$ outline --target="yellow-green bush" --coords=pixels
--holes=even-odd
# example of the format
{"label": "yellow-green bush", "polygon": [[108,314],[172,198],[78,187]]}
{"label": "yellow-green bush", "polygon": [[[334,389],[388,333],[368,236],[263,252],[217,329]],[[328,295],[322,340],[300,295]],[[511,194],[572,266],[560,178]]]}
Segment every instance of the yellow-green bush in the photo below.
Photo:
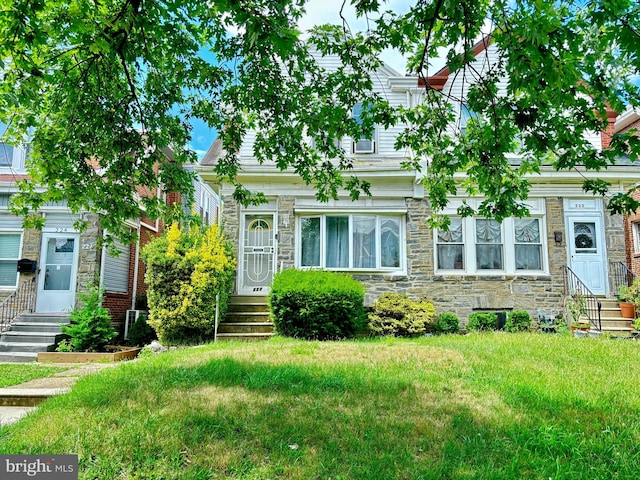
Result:
{"label": "yellow-green bush", "polygon": [[385,293],[373,303],[369,318],[369,330],[374,334],[401,337],[414,337],[435,331],[436,313],[433,304],[426,300],[410,300],[406,294]]}
{"label": "yellow-green bush", "polygon": [[192,223],[187,231],[174,223],[164,234],[145,246],[142,252],[142,257],[147,266],[145,277],[148,288],[147,294],[150,313],[148,323],[153,327],[162,342],[190,343],[211,338],[215,327],[216,295],[219,295],[219,315],[224,315],[231,290],[236,264],[230,243],[226,240],[216,225],[205,227]]}

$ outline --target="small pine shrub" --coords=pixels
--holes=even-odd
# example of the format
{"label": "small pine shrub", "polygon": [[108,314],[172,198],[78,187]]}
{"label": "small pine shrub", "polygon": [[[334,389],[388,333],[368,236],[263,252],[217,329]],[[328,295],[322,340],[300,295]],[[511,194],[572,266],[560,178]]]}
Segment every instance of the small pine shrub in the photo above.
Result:
{"label": "small pine shrub", "polygon": [[276,331],[281,335],[296,338],[325,340],[352,337],[362,326],[366,317],[364,309],[364,287],[350,276],[324,271],[306,271],[289,269],[275,274],[269,298],[271,313]]}
{"label": "small pine shrub", "polygon": [[467,325],[467,331],[486,331],[495,330],[497,326],[497,317],[496,313],[490,312],[474,312],[469,317],[469,321]]}
{"label": "small pine shrub", "polygon": [[437,319],[436,326],[436,330],[438,333],[449,334],[458,333],[460,329],[459,324],[459,319],[454,313],[446,312],[439,315]]}
{"label": "small pine shrub", "polygon": [[80,303],[83,305],[82,308],[72,310],[70,314],[70,325],[62,325],[62,332],[69,337],[68,342],[61,347],[65,351],[69,351],[69,344],[74,351],[82,351],[93,352],[105,350],[104,348],[117,334],[113,329],[111,323],[111,318],[108,310],[100,304],[103,291],[96,286],[92,286],[87,292],[79,294]]}
{"label": "small pine shrub", "polygon": [[508,314],[507,321],[505,325],[505,330],[508,332],[512,332],[527,331],[531,325],[531,318],[528,312],[523,310],[518,311],[513,311]]}
{"label": "small pine shrub", "polygon": [[426,300],[410,300],[406,294],[397,294],[386,292],[372,304],[372,310],[369,315],[369,329],[373,334],[400,337],[414,337],[435,331],[435,309],[432,303]]}
{"label": "small pine shrub", "polygon": [[136,320],[128,333],[128,339],[132,345],[139,346],[144,346],[157,339],[156,331],[147,323],[147,315],[141,313]]}

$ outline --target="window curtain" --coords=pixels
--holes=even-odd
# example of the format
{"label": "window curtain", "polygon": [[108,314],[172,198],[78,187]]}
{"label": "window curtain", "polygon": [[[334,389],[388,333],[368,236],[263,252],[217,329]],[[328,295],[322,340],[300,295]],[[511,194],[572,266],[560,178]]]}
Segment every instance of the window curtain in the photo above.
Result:
{"label": "window curtain", "polygon": [[516,244],[515,247],[515,261],[517,270],[542,270],[541,249],[540,226],[539,219],[515,219],[514,224],[514,232]]}
{"label": "window curtain", "polygon": [[326,219],[326,266],[329,268],[349,268],[349,216],[328,216]]}
{"label": "window curtain", "polygon": [[488,269],[503,269],[502,246],[502,238],[501,226],[497,221],[490,219],[476,219],[476,257],[477,267],[479,270]]}
{"label": "window curtain", "polygon": [[456,269],[464,269],[463,254],[463,241],[462,220],[459,218],[452,218],[449,230],[438,230],[437,237],[438,269],[445,269],[449,270]]}

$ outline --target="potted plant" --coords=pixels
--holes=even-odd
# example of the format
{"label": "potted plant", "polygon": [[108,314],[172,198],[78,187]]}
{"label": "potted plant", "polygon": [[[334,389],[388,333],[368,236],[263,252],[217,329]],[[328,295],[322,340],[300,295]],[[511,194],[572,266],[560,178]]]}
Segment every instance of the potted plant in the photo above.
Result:
{"label": "potted plant", "polygon": [[619,287],[618,296],[619,306],[621,310],[621,313],[624,318],[635,318],[637,309],[640,305],[640,278],[636,278],[630,286],[622,285]]}
{"label": "potted plant", "polygon": [[571,317],[572,322],[570,327],[572,332],[576,337],[575,331],[586,331],[590,330],[591,326],[587,315],[586,302],[585,298],[579,293],[575,293],[568,305],[568,307]]}

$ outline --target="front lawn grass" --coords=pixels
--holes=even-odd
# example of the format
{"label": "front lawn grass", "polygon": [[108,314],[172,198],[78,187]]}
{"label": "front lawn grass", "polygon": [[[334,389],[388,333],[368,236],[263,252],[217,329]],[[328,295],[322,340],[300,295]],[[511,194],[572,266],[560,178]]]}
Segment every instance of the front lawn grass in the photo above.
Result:
{"label": "front lawn grass", "polygon": [[442,479],[635,479],[640,471],[640,354],[638,342],[601,339],[575,339],[568,336],[490,333],[405,340],[388,339],[336,342],[308,342],[280,339],[259,343],[221,343],[149,357],[81,379],[70,394],[48,400],[24,420],[0,430],[0,449],[3,453],[42,454],[78,453],[81,479]]}
{"label": "front lawn grass", "polygon": [[32,380],[49,376],[55,373],[69,369],[65,367],[58,367],[46,366],[38,364],[24,363],[16,363],[14,364],[0,364],[0,388],[4,388],[13,386]]}

